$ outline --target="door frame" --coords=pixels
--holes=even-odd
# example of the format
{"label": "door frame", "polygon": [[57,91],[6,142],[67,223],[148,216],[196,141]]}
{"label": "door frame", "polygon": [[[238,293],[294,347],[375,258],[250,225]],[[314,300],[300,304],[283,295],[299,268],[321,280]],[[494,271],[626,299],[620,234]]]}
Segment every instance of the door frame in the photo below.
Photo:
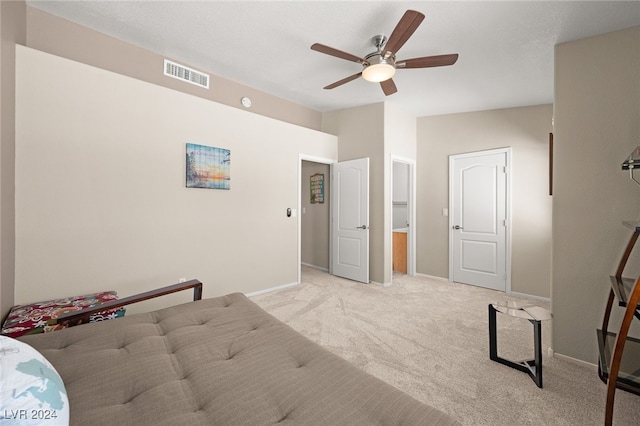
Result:
{"label": "door frame", "polygon": [[448,225],[449,247],[449,281],[453,283],[453,271],[454,267],[453,262],[453,217],[453,201],[454,197],[453,184],[454,175],[453,164],[455,159],[462,158],[474,157],[478,156],[504,153],[506,162],[506,174],[505,179],[506,183],[505,194],[506,223],[505,236],[505,267],[506,271],[505,290],[505,294],[511,294],[511,260],[512,256],[511,249],[511,232],[512,222],[511,209],[512,196],[511,198],[512,150],[511,146],[502,148],[491,149],[458,154],[453,154],[449,156],[449,201],[448,206],[449,216]]}
{"label": "door frame", "polygon": [[[299,153],[298,168],[298,182],[297,215],[297,225],[298,243],[297,254],[298,258],[297,262],[298,274],[297,283],[301,284],[301,277],[302,261],[301,256],[302,234],[301,226],[302,222],[302,184],[303,186],[302,177],[302,162],[306,161],[330,165],[337,162],[337,160],[333,159]],[[330,261],[329,269],[331,269],[331,239],[329,242],[329,263]],[[328,200],[329,204],[330,200]]]}
{"label": "door frame", "polygon": [[391,162],[390,174],[391,201],[388,207],[390,220],[388,232],[389,232],[387,240],[391,249],[390,251],[391,255],[389,260],[390,264],[391,275],[390,282],[393,283],[393,162],[407,164],[409,168],[408,181],[408,193],[407,218],[409,225],[407,232],[407,275],[416,276],[416,184],[416,160],[391,154],[390,158]]}

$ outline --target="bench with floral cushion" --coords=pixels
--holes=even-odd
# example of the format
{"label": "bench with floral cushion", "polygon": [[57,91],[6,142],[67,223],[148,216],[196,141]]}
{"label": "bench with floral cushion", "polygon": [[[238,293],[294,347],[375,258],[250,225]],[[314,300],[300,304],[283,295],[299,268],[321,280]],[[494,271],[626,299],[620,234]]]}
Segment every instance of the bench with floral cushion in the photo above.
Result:
{"label": "bench with floral cushion", "polygon": [[124,306],[181,291],[188,289],[193,289],[193,300],[200,300],[202,296],[202,283],[197,280],[190,280],[185,282],[172,285],[119,299],[115,291],[108,291],[81,296],[77,296],[26,305],[17,305],[12,308],[3,325],[0,334],[15,338],[23,335],[44,333],[81,324],[106,320],[124,316],[125,312]]}
{"label": "bench with floral cushion", "polygon": [[[67,314],[97,307],[107,302],[118,300],[117,292],[113,291],[105,291],[96,293],[51,300],[31,304],[14,306],[10,311],[2,327],[0,334],[15,338],[27,334],[35,334],[54,331],[66,327],[57,322],[58,317]],[[90,318],[89,322],[96,322],[125,316],[125,310],[122,306],[93,313]]]}

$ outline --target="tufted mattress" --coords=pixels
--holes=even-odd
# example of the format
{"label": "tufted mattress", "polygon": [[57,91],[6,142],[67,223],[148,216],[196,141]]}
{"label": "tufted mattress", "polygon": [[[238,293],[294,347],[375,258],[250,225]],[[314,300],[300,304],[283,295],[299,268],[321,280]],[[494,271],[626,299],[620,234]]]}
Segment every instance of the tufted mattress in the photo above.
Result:
{"label": "tufted mattress", "polygon": [[70,403],[71,425],[265,425],[278,423],[313,425],[393,425],[397,424],[446,425],[458,423],[440,411],[414,399],[388,384],[368,374],[309,340],[263,310],[243,295],[238,293],[222,297],[197,301],[147,313],[69,328],[51,333],[19,338],[37,349],[55,366],[65,383]]}

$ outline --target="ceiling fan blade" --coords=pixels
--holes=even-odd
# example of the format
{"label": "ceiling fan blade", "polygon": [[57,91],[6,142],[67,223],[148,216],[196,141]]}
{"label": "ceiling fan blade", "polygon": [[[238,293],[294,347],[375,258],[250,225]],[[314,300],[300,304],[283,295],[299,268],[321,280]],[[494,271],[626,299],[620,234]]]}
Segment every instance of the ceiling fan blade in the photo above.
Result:
{"label": "ceiling fan blade", "polygon": [[448,55],[443,55],[424,57],[410,59],[398,61],[396,63],[396,68],[423,68],[445,66],[452,65],[456,62],[458,58],[458,54],[446,54]]}
{"label": "ceiling fan blade", "polygon": [[384,81],[380,82],[381,87],[386,97],[387,96],[391,95],[397,92],[397,88],[394,82],[390,77],[389,79]]}
{"label": "ceiling fan blade", "polygon": [[314,43],[311,47],[311,49],[316,51],[343,59],[364,64],[365,60],[349,53],[340,50],[324,45],[318,43]]}
{"label": "ceiling fan blade", "polygon": [[328,89],[326,90],[332,89],[349,82],[356,79],[362,75],[362,72],[358,73],[350,76],[324,87],[324,89]]}
{"label": "ceiling fan blade", "polygon": [[394,55],[400,49],[416,30],[425,17],[422,13],[412,10],[407,10],[396,26],[384,47],[384,53],[390,52]]}

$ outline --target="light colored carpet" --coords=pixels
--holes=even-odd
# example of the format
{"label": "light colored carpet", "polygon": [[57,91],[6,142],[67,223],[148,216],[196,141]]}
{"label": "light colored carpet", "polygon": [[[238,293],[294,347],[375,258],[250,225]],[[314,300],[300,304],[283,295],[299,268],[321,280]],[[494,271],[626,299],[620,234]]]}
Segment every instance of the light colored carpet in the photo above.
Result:
{"label": "light colored carpet", "polygon": [[[370,373],[406,392],[417,399],[442,410],[468,425],[602,425],[607,387],[599,380],[596,369],[548,356],[551,328],[551,321],[543,322],[543,389],[539,389],[527,374],[489,360],[488,347],[488,303],[500,300],[533,301],[507,296],[503,293],[426,277],[395,276],[392,287],[362,284],[338,278],[313,268],[303,267],[302,285],[252,297],[257,304],[307,337]],[[528,321],[497,313],[499,355],[512,360],[533,359],[532,325]],[[614,413],[614,425],[640,425],[640,397],[618,390]],[[545,302],[534,301],[538,306],[549,307]]]}

